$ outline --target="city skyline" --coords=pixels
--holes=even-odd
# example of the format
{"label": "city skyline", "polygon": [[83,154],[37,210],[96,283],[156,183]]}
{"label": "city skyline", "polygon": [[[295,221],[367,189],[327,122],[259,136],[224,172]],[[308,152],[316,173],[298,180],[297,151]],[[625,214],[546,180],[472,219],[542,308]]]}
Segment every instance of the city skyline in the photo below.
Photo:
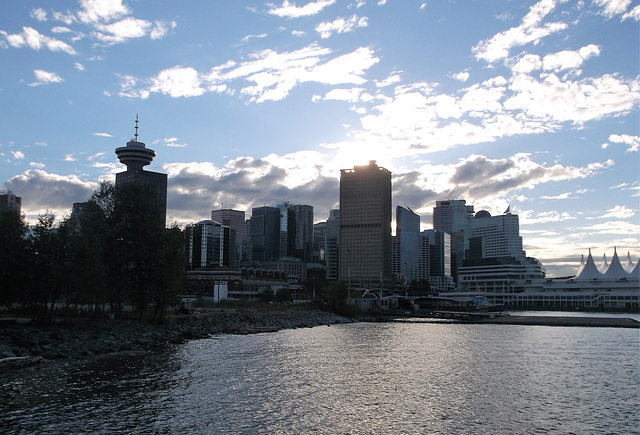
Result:
{"label": "city skyline", "polygon": [[62,218],[75,202],[86,201],[101,180],[115,181],[115,174],[124,170],[113,151],[133,138],[136,113],[140,118],[139,140],[158,153],[148,170],[168,174],[167,222],[194,223],[207,218],[213,210],[227,208],[248,211],[255,207],[286,202],[313,205],[316,223],[327,219],[331,210],[339,208],[339,171],[375,160],[392,173],[393,206],[409,207],[421,216],[422,229],[432,228],[432,211],[438,200],[459,199],[497,216],[508,208],[518,216],[526,254],[542,261],[551,277],[574,274],[581,257],[590,247],[595,258],[630,252],[635,262],[640,252],[640,184],[638,107],[640,102],[638,20],[640,16],[638,1],[450,2],[349,1],[195,2],[188,8],[175,2],[95,0],[48,2],[32,0],[3,6],[0,21],[0,56],[5,66],[0,81],[0,189],[23,197],[22,210],[31,222],[49,209]]}

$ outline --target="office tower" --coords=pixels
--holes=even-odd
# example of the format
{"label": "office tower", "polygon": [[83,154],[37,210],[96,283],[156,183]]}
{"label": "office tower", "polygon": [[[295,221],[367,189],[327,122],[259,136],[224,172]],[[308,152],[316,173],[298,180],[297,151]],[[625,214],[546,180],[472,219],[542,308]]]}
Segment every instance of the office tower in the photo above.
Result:
{"label": "office tower", "polygon": [[318,222],[313,225],[313,244],[312,257],[313,261],[325,262],[325,243],[327,222],[325,221],[323,222]]}
{"label": "office tower", "polygon": [[231,260],[235,255],[235,247],[236,231],[228,226],[219,223],[212,220],[204,220],[188,227],[189,245],[189,269],[223,267],[230,267]]}
{"label": "office tower", "polygon": [[279,258],[288,257],[293,252],[294,248],[293,243],[294,245],[293,239],[289,237],[290,230],[293,231],[293,228],[290,228],[290,211],[288,202],[283,203],[275,205],[280,211],[280,218],[279,241]]}
{"label": "office tower", "polygon": [[9,211],[17,213],[19,216],[21,213],[21,206],[22,198],[15,195],[11,193],[5,194],[0,194],[0,213]]}
{"label": "office tower", "polygon": [[418,263],[420,256],[420,216],[407,207],[396,206],[396,227],[394,263],[393,273],[404,277],[406,285],[417,279],[418,267]]}
{"label": "office tower", "polygon": [[116,155],[121,163],[127,165],[127,170],[116,174],[116,181],[115,185],[116,189],[121,186],[132,183],[144,184],[152,187],[156,194],[157,200],[162,208],[162,225],[166,227],[167,189],[167,175],[165,174],[143,170],[143,167],[149,165],[152,161],[156,154],[154,150],[147,148],[145,144],[138,141],[138,119],[136,116],[135,134],[133,139],[127,143],[125,147],[120,147],[115,150]]}
{"label": "office tower", "polygon": [[327,280],[339,280],[339,264],[340,230],[340,210],[331,210],[330,215],[326,223],[325,242],[325,255],[326,277]]}
{"label": "office tower", "polygon": [[465,200],[448,200],[444,201],[437,201],[433,211],[433,229],[449,233],[451,238],[452,274],[455,282],[458,282],[457,277],[458,271],[461,266],[464,259],[465,252],[469,247],[470,227],[470,223],[474,216],[474,207],[471,205],[467,206]]}
{"label": "office tower", "polygon": [[511,214],[508,208],[502,216],[491,216],[489,212],[482,210],[477,213],[471,221],[470,232],[470,241],[469,258],[502,258],[509,257],[519,260],[525,259],[526,255],[523,249],[523,245],[522,238],[519,234],[519,220],[518,215]]}
{"label": "office tower", "polygon": [[211,219],[222,224],[223,225],[235,230],[236,234],[235,255],[230,260],[230,267],[239,267],[242,258],[243,248],[243,244],[248,243],[248,236],[245,221],[245,212],[231,209],[220,209],[211,211]]}
{"label": "office tower", "polygon": [[290,214],[289,225],[289,238],[292,239],[293,251],[287,255],[299,259],[303,262],[307,263],[312,261],[312,253],[314,237],[313,225],[314,219],[314,210],[312,206],[308,205],[289,205]]}
{"label": "office tower", "polygon": [[369,286],[390,285],[392,280],[392,244],[391,231],[392,207],[391,172],[379,166],[373,160],[367,165],[341,170],[340,189],[340,279],[356,286]]}
{"label": "office tower", "polygon": [[422,249],[428,249],[428,256],[423,256],[424,258],[428,257],[428,265],[424,264],[424,269],[428,269],[428,277],[426,278],[429,282],[432,290],[439,292],[451,291],[455,289],[455,285],[451,273],[451,238],[450,234],[442,231],[432,230],[426,230],[421,233],[422,245]]}
{"label": "office tower", "polygon": [[250,239],[252,247],[252,257],[253,261],[261,262],[278,260],[280,257],[280,228],[281,210],[277,207],[261,206],[252,209],[252,215],[250,219]]}

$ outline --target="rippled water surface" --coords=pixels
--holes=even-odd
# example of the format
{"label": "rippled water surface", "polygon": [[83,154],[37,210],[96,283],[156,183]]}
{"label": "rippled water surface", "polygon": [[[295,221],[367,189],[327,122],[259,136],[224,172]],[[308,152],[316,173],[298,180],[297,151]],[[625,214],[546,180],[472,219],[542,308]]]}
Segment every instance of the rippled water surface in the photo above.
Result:
{"label": "rippled water surface", "polygon": [[3,375],[0,400],[0,433],[217,433],[267,434],[454,433],[637,433],[640,426],[640,341],[638,330],[609,328],[570,328],[504,325],[473,325],[406,323],[367,324],[363,323],[242,336],[225,336],[193,341],[160,353],[113,356],[85,364],[56,369],[15,372]]}

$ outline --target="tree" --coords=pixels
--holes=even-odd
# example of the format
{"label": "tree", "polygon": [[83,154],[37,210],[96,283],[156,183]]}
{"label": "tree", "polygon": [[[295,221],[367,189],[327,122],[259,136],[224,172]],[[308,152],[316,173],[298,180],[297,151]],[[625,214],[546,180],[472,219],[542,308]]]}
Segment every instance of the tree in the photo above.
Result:
{"label": "tree", "polygon": [[19,302],[21,296],[28,287],[28,283],[31,276],[29,242],[27,238],[27,234],[28,228],[24,220],[24,217],[12,211],[0,212],[0,246],[3,246],[0,250],[0,283],[2,283],[0,291],[0,305],[7,307]]}

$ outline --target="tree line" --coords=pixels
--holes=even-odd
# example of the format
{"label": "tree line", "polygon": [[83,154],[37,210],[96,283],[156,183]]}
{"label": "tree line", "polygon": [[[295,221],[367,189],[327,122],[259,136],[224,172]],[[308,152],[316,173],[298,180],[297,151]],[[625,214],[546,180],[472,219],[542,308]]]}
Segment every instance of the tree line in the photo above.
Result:
{"label": "tree line", "polygon": [[35,225],[27,225],[23,216],[11,211],[0,213],[0,306],[27,314],[41,321],[51,321],[75,315],[81,311],[97,317],[109,314],[116,318],[122,317],[126,307],[132,307],[138,319],[146,318],[155,323],[163,321],[168,306],[177,302],[177,296],[183,289],[186,258],[184,232],[176,226],[165,228],[164,211],[152,188],[142,184],[129,184],[118,188],[104,181],[83,206],[80,214],[64,217],[56,224],[56,216],[51,213],[42,214]]}

